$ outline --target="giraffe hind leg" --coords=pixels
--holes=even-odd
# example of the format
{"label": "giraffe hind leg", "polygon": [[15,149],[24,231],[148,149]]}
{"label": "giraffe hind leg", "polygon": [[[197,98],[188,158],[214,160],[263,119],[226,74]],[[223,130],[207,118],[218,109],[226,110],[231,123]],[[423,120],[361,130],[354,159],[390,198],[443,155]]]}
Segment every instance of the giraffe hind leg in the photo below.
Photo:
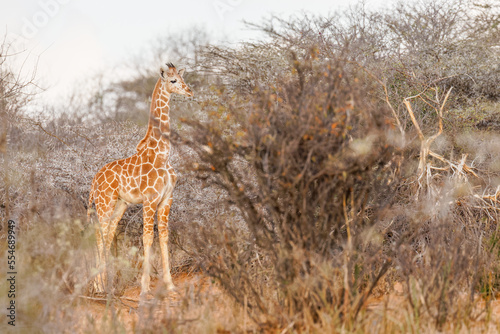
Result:
{"label": "giraffe hind leg", "polygon": [[109,284],[108,280],[110,276],[108,272],[109,268],[107,266],[109,257],[111,253],[110,250],[112,242],[114,238],[117,227],[118,224],[126,210],[128,206],[126,202],[120,199],[116,203],[113,213],[110,218],[108,227],[106,233],[104,237],[104,247],[103,253],[105,257],[105,266],[104,271],[105,283]]}
{"label": "giraffe hind leg", "polygon": [[170,196],[165,202],[161,204],[158,210],[158,226],[160,246],[162,258],[163,274],[163,280],[166,285],[168,290],[171,290],[175,289],[171,276],[170,269],[169,257],[168,244],[168,218],[173,198]]}
{"label": "giraffe hind leg", "polygon": [[95,228],[96,228],[95,234],[97,246],[96,267],[97,265],[98,275],[94,279],[94,291],[98,293],[104,292],[105,282],[105,262],[103,254],[104,252],[104,234],[99,223]]}
{"label": "giraffe hind leg", "polygon": [[111,244],[113,240],[117,227],[118,224],[126,210],[128,206],[126,202],[120,199],[118,199],[116,205],[115,205],[113,213],[110,219],[110,224],[109,224],[107,233],[105,241],[105,254],[109,254],[110,250]]}
{"label": "giraffe hind leg", "polygon": [[150,276],[151,267],[150,260],[150,255],[151,247],[153,242],[154,234],[154,216],[156,212],[157,202],[149,201],[144,203],[143,208],[143,239],[144,253],[143,272],[141,280],[141,295],[144,296],[149,292]]}
{"label": "giraffe hind leg", "polygon": [[107,263],[108,251],[107,242],[111,224],[111,220],[117,203],[117,195],[113,196],[101,197],[96,198],[96,207],[99,223],[96,227],[96,240],[98,248],[97,263],[97,268],[99,272],[94,281],[94,287],[97,292],[104,292],[107,282]]}

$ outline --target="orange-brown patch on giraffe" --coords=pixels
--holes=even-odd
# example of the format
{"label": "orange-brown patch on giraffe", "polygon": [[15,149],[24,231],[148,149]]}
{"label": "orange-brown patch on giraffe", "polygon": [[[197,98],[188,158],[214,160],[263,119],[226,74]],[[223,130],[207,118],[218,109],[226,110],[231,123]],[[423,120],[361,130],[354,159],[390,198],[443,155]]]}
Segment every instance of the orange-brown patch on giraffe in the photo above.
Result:
{"label": "orange-brown patch on giraffe", "polygon": [[153,169],[153,164],[148,162],[148,163],[143,164],[141,173],[144,175],[148,175]]}
{"label": "orange-brown patch on giraffe", "polygon": [[140,196],[140,190],[138,188],[135,187],[127,189],[127,191],[132,197],[136,197]]}
{"label": "orange-brown patch on giraffe", "polygon": [[115,177],[114,177],[110,184],[110,188],[115,189],[113,190],[118,189],[119,185],[118,179]]}
{"label": "orange-brown patch on giraffe", "polygon": [[146,180],[148,187],[153,188],[155,183],[155,180],[151,178],[147,178]]}
{"label": "orange-brown patch on giraffe", "polygon": [[148,179],[155,181],[158,179],[158,173],[157,169],[152,169],[148,174]]}
{"label": "orange-brown patch on giraffe", "polygon": [[[153,137],[155,137],[156,141],[157,144],[160,138],[161,140],[162,134],[162,132],[160,128],[154,128],[152,134]],[[153,147],[156,147],[156,145],[153,145]]]}

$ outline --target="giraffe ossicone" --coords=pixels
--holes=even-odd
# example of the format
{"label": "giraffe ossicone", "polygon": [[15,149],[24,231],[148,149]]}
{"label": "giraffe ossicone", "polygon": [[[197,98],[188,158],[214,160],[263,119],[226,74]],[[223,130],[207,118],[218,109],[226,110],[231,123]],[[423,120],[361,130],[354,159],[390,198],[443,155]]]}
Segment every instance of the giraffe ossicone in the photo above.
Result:
{"label": "giraffe ossicone", "polygon": [[98,254],[98,263],[101,273],[96,277],[94,286],[98,292],[104,292],[106,284],[106,261],[117,226],[129,204],[143,204],[143,231],[144,261],[141,282],[141,295],[149,292],[150,274],[150,254],[154,236],[154,217],[157,212],[158,229],[163,269],[163,279],[168,289],[173,289],[174,285],[170,274],[168,244],[168,216],[172,203],[176,177],[174,170],[169,163],[170,141],[170,131],[169,102],[171,94],[175,93],[190,97],[194,95],[183,79],[184,69],[178,71],[172,63],[166,63],[167,67],[160,67],[159,77],[152,95],[148,128],[145,136],[137,146],[137,152],[133,156],[106,164],[94,177],[89,195],[88,214],[89,222],[92,211],[92,205],[94,201],[99,222],[96,231]]}

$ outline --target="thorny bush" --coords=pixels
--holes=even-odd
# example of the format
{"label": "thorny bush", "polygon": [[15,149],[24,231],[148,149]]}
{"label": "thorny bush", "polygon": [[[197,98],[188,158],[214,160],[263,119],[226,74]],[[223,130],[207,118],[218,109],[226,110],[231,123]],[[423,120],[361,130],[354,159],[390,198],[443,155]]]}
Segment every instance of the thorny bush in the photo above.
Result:
{"label": "thorny bush", "polygon": [[[269,321],[290,320],[300,312],[317,319],[317,310],[323,308],[355,307],[364,301],[356,299],[359,287],[371,287],[381,275],[372,275],[374,266],[380,271],[387,270],[382,265],[387,259],[382,256],[370,266],[363,265],[363,258],[376,256],[382,245],[368,241],[367,234],[377,221],[380,213],[390,201],[399,177],[397,170],[400,155],[393,141],[397,136],[389,119],[389,110],[375,107],[376,103],[367,95],[367,83],[361,83],[357,72],[340,59],[323,62],[298,59],[294,53],[284,51],[281,56],[288,60],[285,67],[271,75],[272,86],[255,84],[244,92],[218,87],[220,103],[207,109],[210,117],[206,122],[183,120],[192,130],[185,141],[197,152],[200,163],[195,165],[195,172],[209,184],[214,184],[227,191],[226,206],[237,208],[245,226],[219,221],[207,222],[199,241],[201,264],[211,275],[218,278],[237,300],[270,315],[277,311],[280,316]],[[278,288],[274,306],[270,306],[271,299],[258,288],[265,275],[270,289]],[[344,263],[352,278],[338,286],[339,277],[333,268],[340,268]],[[254,271],[244,269],[247,264],[261,258],[266,262]],[[203,253],[203,248],[213,248],[215,244],[220,251]]]}

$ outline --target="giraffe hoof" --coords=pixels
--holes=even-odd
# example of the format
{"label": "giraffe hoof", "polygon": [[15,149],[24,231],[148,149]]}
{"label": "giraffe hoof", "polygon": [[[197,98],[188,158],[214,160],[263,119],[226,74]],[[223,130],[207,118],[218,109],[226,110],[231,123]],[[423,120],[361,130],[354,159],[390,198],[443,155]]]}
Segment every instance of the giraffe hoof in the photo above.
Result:
{"label": "giraffe hoof", "polygon": [[94,280],[93,285],[93,292],[96,294],[103,294],[105,291],[103,284],[99,281],[98,280]]}
{"label": "giraffe hoof", "polygon": [[163,279],[163,283],[165,284],[167,291],[171,291],[176,289],[176,287],[173,282],[171,277],[164,277]]}
{"label": "giraffe hoof", "polygon": [[94,288],[92,295],[96,297],[105,297],[106,295],[106,293],[104,289]]}

